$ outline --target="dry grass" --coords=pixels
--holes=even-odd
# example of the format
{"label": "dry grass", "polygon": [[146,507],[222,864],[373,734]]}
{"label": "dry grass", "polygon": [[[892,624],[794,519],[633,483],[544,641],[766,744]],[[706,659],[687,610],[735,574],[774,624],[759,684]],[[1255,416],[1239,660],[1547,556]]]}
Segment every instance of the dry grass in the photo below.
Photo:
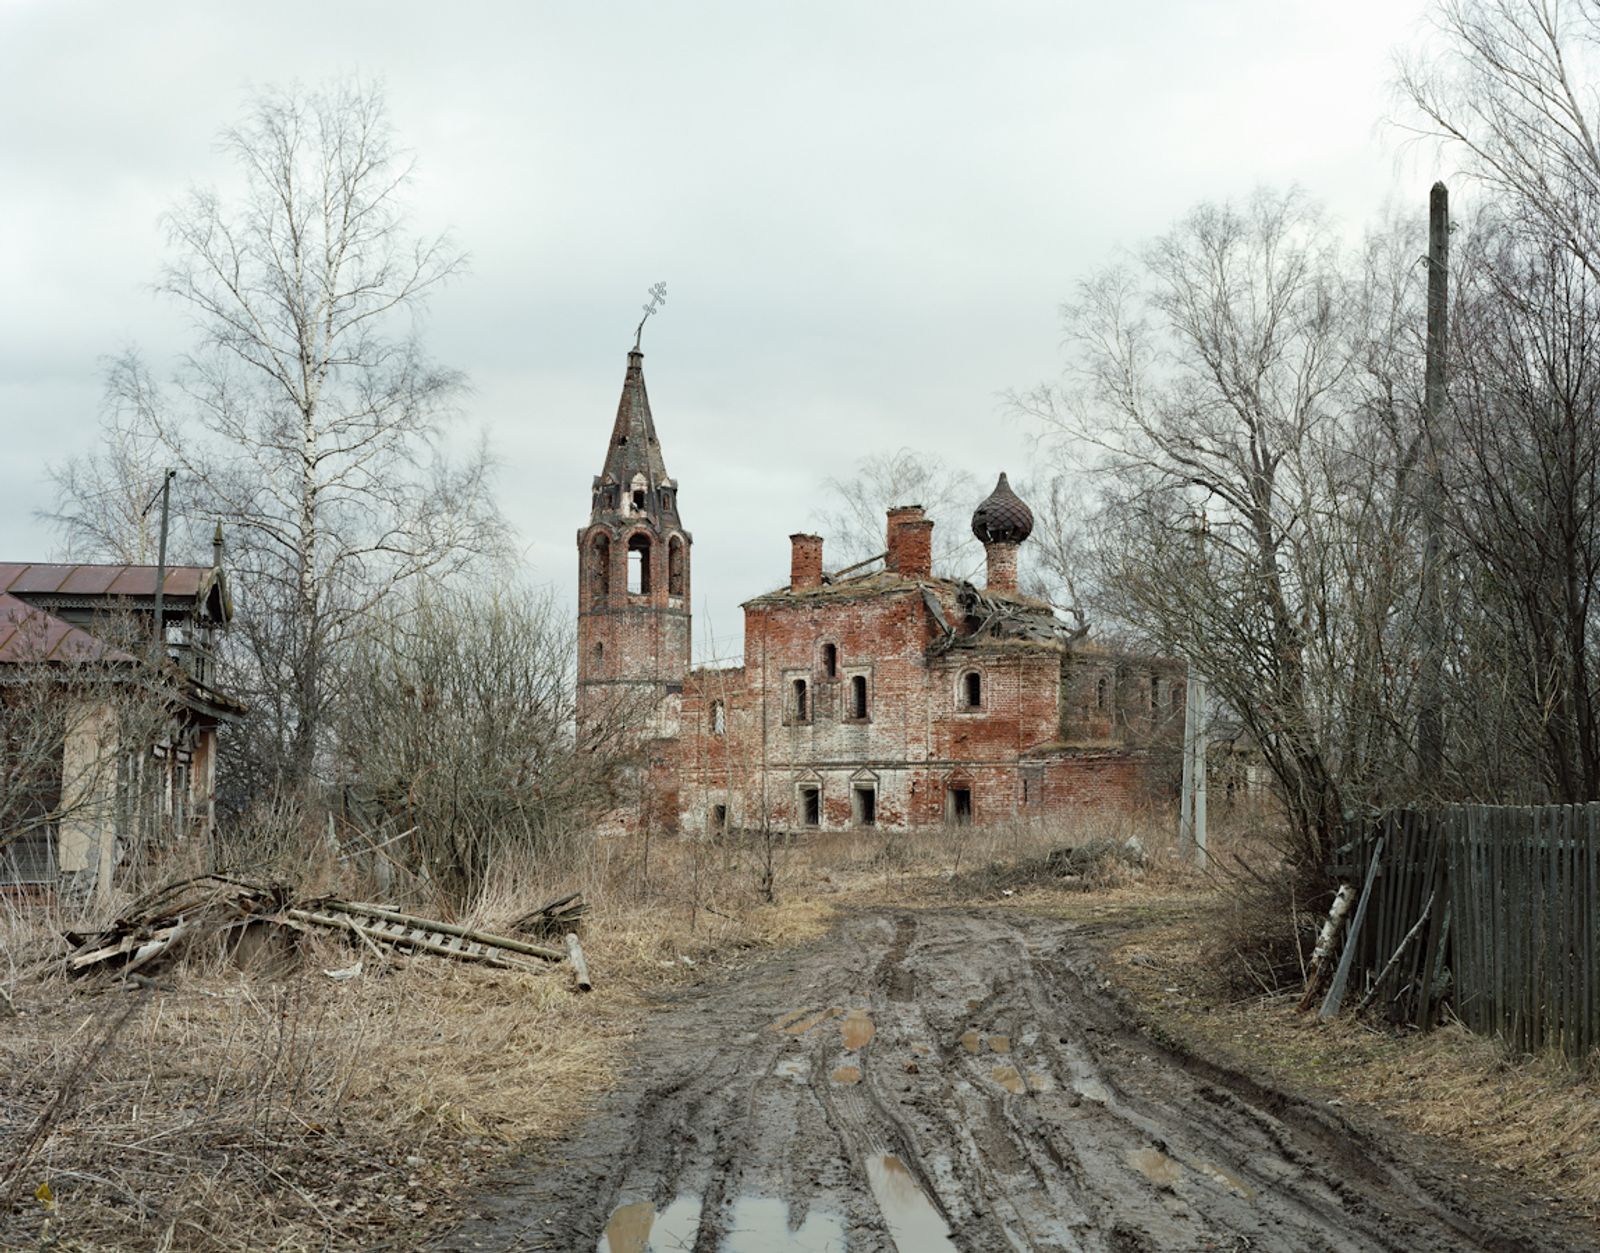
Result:
{"label": "dry grass", "polygon": [[1194,944],[1197,932],[1230,933],[1231,923],[1217,914],[1232,907],[1226,899],[1191,901],[1186,917],[1170,917],[1139,930],[1115,949],[1112,965],[1119,983],[1132,992],[1148,1022],[1200,1054],[1266,1077],[1291,1089],[1370,1108],[1412,1131],[1442,1138],[1495,1167],[1513,1173],[1528,1191],[1564,1201],[1600,1218],[1600,1076],[1552,1056],[1512,1059],[1495,1043],[1453,1025],[1426,1035],[1373,1026],[1349,1016],[1321,1025],[1314,1014],[1296,1013],[1297,991],[1241,995],[1211,954]]}

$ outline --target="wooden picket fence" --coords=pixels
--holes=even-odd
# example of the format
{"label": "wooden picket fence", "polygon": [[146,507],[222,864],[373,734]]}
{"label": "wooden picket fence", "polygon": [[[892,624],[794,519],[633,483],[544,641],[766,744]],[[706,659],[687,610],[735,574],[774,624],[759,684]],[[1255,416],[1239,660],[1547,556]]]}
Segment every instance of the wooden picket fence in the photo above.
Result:
{"label": "wooden picket fence", "polygon": [[1470,1030],[1501,1037],[1518,1052],[1558,1047],[1574,1058],[1587,1058],[1600,1041],[1600,803],[1531,807],[1454,806],[1432,811],[1393,810],[1353,827],[1344,869],[1361,886],[1376,861],[1360,929],[1352,935],[1351,985],[1345,1000],[1382,1006],[1391,1018],[1426,1028],[1436,1024],[1446,1001]]}

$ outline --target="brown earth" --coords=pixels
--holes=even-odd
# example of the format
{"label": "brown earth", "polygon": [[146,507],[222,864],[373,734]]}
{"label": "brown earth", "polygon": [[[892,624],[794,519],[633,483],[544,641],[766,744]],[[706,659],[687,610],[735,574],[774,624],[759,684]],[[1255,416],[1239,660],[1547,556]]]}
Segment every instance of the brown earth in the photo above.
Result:
{"label": "brown earth", "polygon": [[1207,1250],[1577,1250],[1597,1247],[1592,1229],[1530,1201],[1432,1143],[1270,1087],[1143,1033],[1096,966],[1120,927],[1052,919],[1016,911],[883,909],[848,914],[828,938],[684,994],[645,1025],[632,1070],[579,1128],[498,1175],[468,1206],[475,1217],[432,1247],[446,1249],[748,1252],[783,1249],[926,1252],[941,1250]]}

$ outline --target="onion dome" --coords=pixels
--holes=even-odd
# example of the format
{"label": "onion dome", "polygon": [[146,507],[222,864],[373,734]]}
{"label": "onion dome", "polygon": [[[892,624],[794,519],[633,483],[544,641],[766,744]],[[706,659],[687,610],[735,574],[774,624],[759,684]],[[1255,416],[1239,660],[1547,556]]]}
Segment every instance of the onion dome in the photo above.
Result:
{"label": "onion dome", "polygon": [[1020,543],[1028,538],[1033,528],[1034,520],[1031,510],[1011,489],[1006,474],[1002,472],[992,493],[978,505],[972,516],[971,524],[974,535],[985,544],[993,542]]}

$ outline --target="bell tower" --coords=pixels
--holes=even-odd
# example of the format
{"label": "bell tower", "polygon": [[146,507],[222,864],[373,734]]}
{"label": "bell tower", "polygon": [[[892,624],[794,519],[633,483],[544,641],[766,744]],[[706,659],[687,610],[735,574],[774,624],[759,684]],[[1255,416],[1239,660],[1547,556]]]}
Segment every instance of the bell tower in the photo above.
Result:
{"label": "bell tower", "polygon": [[577,715],[580,726],[594,725],[614,712],[623,717],[647,719],[654,735],[676,734],[678,700],[690,662],[690,534],[683,529],[678,510],[678,484],[667,474],[649,405],[642,367],[643,355],[636,342],[628,357],[620,402],[601,473],[593,479],[590,520],[577,534],[579,562]]}

